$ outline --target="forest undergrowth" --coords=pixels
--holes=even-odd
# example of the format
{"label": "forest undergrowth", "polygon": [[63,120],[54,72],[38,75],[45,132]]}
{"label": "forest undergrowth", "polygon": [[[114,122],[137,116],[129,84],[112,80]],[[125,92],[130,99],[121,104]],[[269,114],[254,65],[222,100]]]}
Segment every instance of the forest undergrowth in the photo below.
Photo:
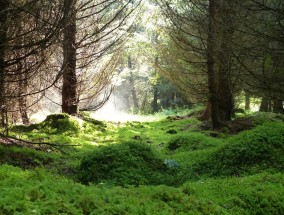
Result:
{"label": "forest undergrowth", "polygon": [[239,116],[237,120],[249,120],[250,129],[246,128],[239,132],[232,131],[232,125],[216,132],[209,129],[206,123],[201,122],[192,115],[156,116],[153,121],[106,122],[96,120],[86,113],[78,118],[63,114],[51,115],[41,123],[27,126],[19,125],[12,127],[10,133],[11,139],[1,139],[0,150],[0,214],[152,214],[284,214],[284,115],[268,113],[257,113]]}

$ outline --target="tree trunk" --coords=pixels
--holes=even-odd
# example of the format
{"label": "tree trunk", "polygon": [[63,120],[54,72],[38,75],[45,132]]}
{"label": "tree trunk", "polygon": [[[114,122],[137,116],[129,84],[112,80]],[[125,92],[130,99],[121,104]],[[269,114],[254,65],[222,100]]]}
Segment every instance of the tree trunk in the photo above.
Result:
{"label": "tree trunk", "polygon": [[172,100],[171,105],[172,108],[176,108],[177,107],[176,102],[177,98],[176,100],[176,91],[172,91],[171,96],[171,102]]}
{"label": "tree trunk", "polygon": [[268,101],[268,112],[272,112],[273,108],[272,100],[270,98]]}
{"label": "tree trunk", "polygon": [[234,105],[233,96],[230,81],[231,63],[232,55],[231,57],[232,47],[231,48],[233,32],[232,23],[232,14],[230,0],[228,0],[218,4],[219,13],[221,17],[221,22],[220,31],[220,38],[216,38],[218,42],[220,39],[220,48],[216,48],[218,49],[218,92],[219,113],[221,121],[230,121],[232,117]]}
{"label": "tree trunk", "polygon": [[245,110],[249,111],[250,109],[250,93],[247,91],[245,91]]}
{"label": "tree trunk", "polygon": [[213,41],[217,38],[215,36],[215,32],[216,20],[215,22],[216,16],[216,7],[215,0],[210,0],[209,3],[209,22],[208,29],[207,50],[207,67],[208,83],[209,97],[209,101],[211,105],[211,117],[214,130],[215,129],[221,127],[220,115],[219,114],[218,95],[217,80],[217,76],[215,68],[215,62],[214,58],[215,52],[215,41]]}
{"label": "tree trunk", "polygon": [[268,112],[269,104],[269,102],[267,98],[263,97],[260,105],[259,111],[264,112]]}
{"label": "tree trunk", "polygon": [[158,112],[159,108],[158,110],[158,89],[157,85],[154,85],[153,88],[153,94],[152,109],[152,113],[154,113]]}
{"label": "tree trunk", "polygon": [[276,100],[273,100],[273,112],[275,113],[279,113],[284,114],[283,103],[283,101],[278,99],[274,99]]}
{"label": "tree trunk", "polygon": [[[159,111],[158,104],[158,83],[156,82],[153,86],[153,94],[152,109],[152,113],[155,113]],[[155,59],[155,68],[157,68],[158,64],[158,56],[156,56]],[[156,72],[155,70],[154,76],[156,76]]]}
{"label": "tree trunk", "polygon": [[25,96],[21,96],[27,92],[27,85],[28,87],[27,78],[26,80],[24,76],[19,82],[19,97],[18,101],[19,109],[22,121],[22,123],[26,125],[29,124],[29,120],[27,110],[27,101]]}
{"label": "tree trunk", "polygon": [[124,102],[125,100],[125,105],[124,106],[126,111],[129,111],[131,107],[129,99],[128,94],[126,94],[123,96]]}
{"label": "tree trunk", "polygon": [[131,71],[130,82],[132,86],[131,92],[133,100],[133,104],[134,106],[135,112],[139,109],[138,96],[137,98],[136,90],[134,84],[133,75]]}
{"label": "tree trunk", "polygon": [[141,112],[142,110],[145,114],[147,106],[146,103],[147,105],[147,99],[148,93],[146,92],[143,99],[141,106],[140,110],[141,108]]}
{"label": "tree trunk", "polygon": [[5,61],[5,54],[7,42],[7,38],[8,24],[7,25],[8,17],[8,5],[9,5],[8,1],[2,0],[0,0],[0,30],[1,28],[0,35],[0,119],[1,127],[5,130],[3,130],[6,135],[8,134],[8,119],[6,103],[5,94],[5,78],[6,80],[5,73],[5,66],[6,68]]}
{"label": "tree trunk", "polygon": [[201,121],[206,121],[210,119],[211,113],[211,105],[209,101],[208,101],[206,106],[202,113],[203,114],[199,117],[197,118]]}
{"label": "tree trunk", "polygon": [[133,66],[132,61],[130,56],[128,56],[128,67],[130,71],[130,76],[129,81],[131,89],[131,91],[133,102],[134,108],[134,112],[138,111],[139,107],[138,99],[135,87],[134,79],[133,74],[131,70],[133,69]]}
{"label": "tree trunk", "polygon": [[63,31],[63,75],[62,98],[62,112],[70,114],[76,114],[77,112],[78,101],[77,98],[77,88],[76,65],[76,13],[75,6],[76,0],[71,0],[66,2],[64,10],[68,18],[65,24]]}

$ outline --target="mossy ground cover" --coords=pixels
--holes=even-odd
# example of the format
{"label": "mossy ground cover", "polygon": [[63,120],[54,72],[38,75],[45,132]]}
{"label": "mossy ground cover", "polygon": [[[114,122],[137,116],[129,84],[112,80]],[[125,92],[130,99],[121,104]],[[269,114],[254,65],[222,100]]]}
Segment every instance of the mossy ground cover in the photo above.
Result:
{"label": "mossy ground cover", "polygon": [[164,117],[159,120],[144,122],[113,123],[96,121],[86,116],[82,119],[73,118],[65,115],[52,117],[40,124],[28,126],[16,126],[10,134],[30,141],[54,143],[57,147],[62,145],[62,150],[56,150],[51,147],[41,150],[30,148],[22,148],[0,145],[0,214],[185,214],[284,214],[284,138],[284,124],[281,117],[269,114],[266,120],[262,113],[260,119],[255,118],[255,128],[235,135],[221,134],[216,137],[210,136],[210,132],[199,130],[200,123],[196,118]]}

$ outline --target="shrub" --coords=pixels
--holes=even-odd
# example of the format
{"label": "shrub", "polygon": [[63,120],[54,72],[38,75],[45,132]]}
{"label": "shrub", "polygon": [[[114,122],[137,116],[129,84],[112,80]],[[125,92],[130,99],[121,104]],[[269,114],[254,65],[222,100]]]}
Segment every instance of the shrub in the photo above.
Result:
{"label": "shrub", "polygon": [[218,176],[223,175],[239,175],[247,172],[254,173],[264,170],[284,171],[284,123],[274,122],[272,123],[268,123],[251,130],[243,132],[229,139],[227,143],[209,156],[203,161],[195,166],[194,171],[200,173],[207,173]]}
{"label": "shrub", "polygon": [[155,184],[159,184],[163,183],[165,178],[164,175],[168,170],[162,159],[159,159],[150,147],[141,143],[128,142],[120,145],[112,145],[100,147],[84,157],[79,167],[78,174],[79,181],[85,184],[92,182],[96,183],[103,182],[112,183],[116,185],[126,185]]}

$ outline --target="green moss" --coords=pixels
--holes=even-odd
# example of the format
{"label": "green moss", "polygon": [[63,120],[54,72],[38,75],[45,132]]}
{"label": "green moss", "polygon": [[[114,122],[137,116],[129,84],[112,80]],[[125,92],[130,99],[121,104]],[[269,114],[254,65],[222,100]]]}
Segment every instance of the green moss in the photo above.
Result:
{"label": "green moss", "polygon": [[81,129],[79,124],[78,121],[77,121],[67,114],[51,114],[53,115],[48,115],[45,120],[41,123],[40,122],[40,127],[42,131],[44,131],[48,133],[56,133],[73,132],[78,133],[80,130]]}
{"label": "green moss", "polygon": [[268,122],[284,122],[284,115],[282,114],[277,114],[270,112],[258,112],[254,113],[250,116],[252,120],[255,125],[261,125]]}
{"label": "green moss", "polygon": [[214,147],[219,141],[213,138],[209,137],[204,134],[199,133],[195,133],[191,132],[191,133],[184,134],[182,135],[178,135],[174,137],[168,142],[167,147],[168,150],[173,151],[177,150],[181,151],[198,150],[207,149],[211,147]]}
{"label": "green moss", "polygon": [[284,171],[284,123],[273,122],[275,123],[268,123],[251,130],[243,132],[229,139],[225,145],[204,159],[204,161],[197,164],[194,170],[200,174],[208,174],[216,176],[233,175],[240,175],[246,173],[256,173],[265,170],[280,171]]}
{"label": "green moss", "polygon": [[18,133],[23,132],[32,132],[32,131],[40,128],[39,124],[32,124],[30,125],[15,125],[11,127],[11,131],[14,132]]}
{"label": "green moss", "polygon": [[[234,136],[219,137],[213,138],[203,133],[196,132],[200,122],[194,118],[165,119],[158,121],[119,123],[106,123],[86,118],[83,122],[67,115],[57,115],[47,118],[45,122],[30,126],[16,126],[13,135],[36,142],[47,142],[59,144],[77,144],[81,147],[64,147],[65,154],[55,153],[55,151],[41,152],[32,149],[0,146],[0,214],[159,214],[163,215],[174,214],[283,214],[284,190],[283,164],[284,160],[283,141],[284,130],[281,115],[261,113],[252,117],[254,124],[261,124],[268,121],[272,122]],[[166,132],[172,129],[178,132],[174,135]],[[22,169],[13,167],[4,163],[21,167]],[[74,182],[79,180],[87,186]]]}
{"label": "green moss", "polygon": [[78,170],[79,180],[86,184],[90,182],[98,183],[103,182],[112,183],[116,185],[130,185],[153,184],[158,184],[167,183],[167,176],[170,172],[170,168],[167,168],[162,159],[158,158],[157,156],[150,147],[141,143],[128,142],[123,144],[101,147],[88,154],[84,157]]}
{"label": "green moss", "polygon": [[144,186],[123,188],[121,187],[108,187],[104,185],[94,186],[84,186],[62,177],[52,175],[41,169],[37,169],[33,171],[26,171],[7,165],[0,165],[0,214],[150,214],[170,215],[175,214],[209,215],[214,214],[218,215],[225,214],[264,214],[269,215],[282,214],[284,207],[284,174],[272,174],[265,173],[253,176],[245,177],[237,177],[221,179],[211,179],[195,182],[188,182],[179,188],[175,188],[166,186]]}
{"label": "green moss", "polygon": [[18,166],[25,169],[29,168],[33,168],[51,163],[55,158],[52,154],[48,154],[42,151],[37,151],[33,149],[25,148],[11,147],[1,146],[0,144],[0,164],[9,164],[11,165]]}

